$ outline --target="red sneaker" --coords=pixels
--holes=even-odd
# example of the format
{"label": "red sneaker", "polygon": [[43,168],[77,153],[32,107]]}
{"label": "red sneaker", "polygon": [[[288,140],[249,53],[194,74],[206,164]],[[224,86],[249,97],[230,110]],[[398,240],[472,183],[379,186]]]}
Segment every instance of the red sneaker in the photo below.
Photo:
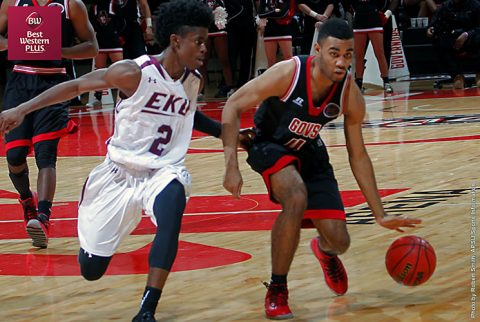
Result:
{"label": "red sneaker", "polygon": [[264,283],[268,290],[265,299],[265,312],[268,319],[279,320],[290,319],[294,317],[288,305],[288,290],[286,284],[272,284]]}
{"label": "red sneaker", "polygon": [[30,219],[27,223],[26,229],[29,236],[32,240],[32,245],[35,247],[46,248],[48,244],[48,233],[50,224],[47,215],[41,213],[35,218]]}
{"label": "red sneaker", "polygon": [[319,261],[323,271],[326,284],[336,295],[341,295],[345,294],[348,288],[348,279],[346,271],[342,263],[339,258],[335,255],[328,255],[321,251],[318,244],[318,237],[314,237],[311,241],[310,246],[312,251],[316,257]]}
{"label": "red sneaker", "polygon": [[23,200],[19,198],[18,200],[23,208],[24,216],[25,223],[28,223],[29,220],[37,218],[37,207],[38,201],[37,194],[36,192],[32,192],[32,197]]}

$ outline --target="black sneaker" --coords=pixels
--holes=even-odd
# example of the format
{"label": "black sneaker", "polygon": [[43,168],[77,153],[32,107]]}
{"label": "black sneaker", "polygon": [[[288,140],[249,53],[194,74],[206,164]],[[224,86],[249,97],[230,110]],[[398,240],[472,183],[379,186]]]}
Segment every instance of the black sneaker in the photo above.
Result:
{"label": "black sneaker", "polygon": [[148,311],[147,312],[139,313],[133,318],[132,322],[156,322],[153,312]]}
{"label": "black sneaker", "polygon": [[36,218],[32,218],[27,222],[26,229],[29,236],[32,240],[32,246],[42,248],[47,248],[48,242],[48,234],[50,225],[48,216],[42,213],[39,213]]}

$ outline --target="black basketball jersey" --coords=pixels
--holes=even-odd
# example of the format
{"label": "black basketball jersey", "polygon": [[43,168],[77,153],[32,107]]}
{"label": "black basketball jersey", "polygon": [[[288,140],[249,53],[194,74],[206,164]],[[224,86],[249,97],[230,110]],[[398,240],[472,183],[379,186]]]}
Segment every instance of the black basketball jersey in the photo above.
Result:
{"label": "black basketball jersey", "polygon": [[[61,26],[62,48],[67,47],[73,46],[75,33],[69,14],[69,6],[68,4],[69,0],[50,0],[46,6],[50,7],[57,6],[61,8]],[[15,64],[25,65],[29,66],[38,67],[64,67],[65,63],[61,60],[57,61],[14,61]],[[40,6],[36,0],[17,0],[14,6]]]}
{"label": "black basketball jersey", "polygon": [[122,18],[117,16],[117,13],[119,10],[114,0],[96,0],[92,5],[89,11],[89,18],[92,25],[94,29],[97,33],[97,41],[99,34],[104,35],[108,37],[118,37],[117,33],[123,30],[125,26],[125,22]]}
{"label": "black basketball jersey", "polygon": [[281,144],[295,151],[298,151],[316,141],[319,137],[319,132],[324,125],[338,117],[342,112],[342,108],[343,102],[346,97],[344,94],[349,87],[351,77],[349,72],[341,82],[333,84],[325,98],[320,102],[313,102],[310,87],[310,67],[313,56],[297,56],[293,58],[296,64],[296,69],[290,86],[286,94],[282,97],[270,97],[261,104],[254,117],[255,126],[257,133],[257,140],[261,141],[266,140]]}
{"label": "black basketball jersey", "polygon": [[117,5],[120,9],[120,13],[123,18],[128,22],[130,23],[133,21],[137,21],[140,16],[140,11],[138,5],[137,0],[115,0],[115,1]]}

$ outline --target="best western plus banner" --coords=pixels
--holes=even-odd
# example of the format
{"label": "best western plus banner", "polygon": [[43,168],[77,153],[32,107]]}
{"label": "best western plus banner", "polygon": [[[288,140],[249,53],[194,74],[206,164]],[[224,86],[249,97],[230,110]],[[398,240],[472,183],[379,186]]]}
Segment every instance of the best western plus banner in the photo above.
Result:
{"label": "best western plus banner", "polygon": [[27,7],[22,7],[10,6],[8,9],[8,60],[61,60],[61,10],[58,6],[48,7],[31,6]]}

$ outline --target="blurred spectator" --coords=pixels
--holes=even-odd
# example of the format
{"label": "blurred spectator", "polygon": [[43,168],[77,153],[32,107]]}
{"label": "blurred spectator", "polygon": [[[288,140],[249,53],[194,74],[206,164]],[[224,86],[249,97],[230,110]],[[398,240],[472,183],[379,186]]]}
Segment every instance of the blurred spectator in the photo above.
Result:
{"label": "blurred spectator", "polygon": [[301,54],[309,55],[311,51],[312,42],[316,26],[318,26],[327,20],[332,15],[335,8],[334,0],[297,0],[298,9],[304,14],[304,28],[303,37],[301,45]]}
{"label": "blurred spectator", "polygon": [[[115,0],[116,5],[119,7],[118,16],[120,16],[124,19],[125,27],[120,35],[123,42],[123,56],[127,59],[134,59],[147,53],[146,42],[152,42],[154,38],[153,36],[151,12],[147,0]],[[142,27],[139,21],[141,17],[142,21]]]}
{"label": "blurred spectator", "polygon": [[390,11],[392,14],[388,16],[384,16],[387,18],[386,23],[384,20],[383,30],[384,30],[383,34],[384,42],[384,52],[387,64],[387,66],[390,66],[391,49],[391,45],[393,28],[393,21],[392,16],[397,14],[400,2],[400,0],[385,0],[383,5],[381,9],[382,12],[386,12]]}
{"label": "blurred spectator", "polygon": [[[295,0],[281,1],[273,1],[263,0],[260,1],[259,12],[263,14],[262,22],[259,25],[259,29],[263,31],[264,35],[264,45],[269,67],[276,63],[277,59],[277,51],[279,46],[284,60],[290,59],[293,55],[292,48],[292,20],[296,10]],[[267,22],[263,21],[267,17]]]}
{"label": "blurred spectator", "polygon": [[227,30],[226,31],[228,13],[227,12],[223,0],[201,0],[205,3],[213,10],[215,20],[209,29],[207,47],[207,54],[203,65],[200,70],[206,82],[208,79],[208,57],[211,55],[213,46],[222,70],[223,78],[220,84],[217,92],[214,97],[217,98],[225,98],[233,88],[233,80],[232,71],[229,60]]}
{"label": "blurred spectator", "polygon": [[[121,46],[119,32],[119,31],[125,29],[124,20],[119,18],[116,14],[118,9],[114,3],[114,0],[95,0],[89,11],[89,19],[95,31],[99,47],[99,52],[94,59],[95,65],[95,69],[105,68],[107,65],[107,58],[113,63],[123,59],[123,50]],[[102,91],[97,91],[94,95],[93,108],[102,108]]]}
{"label": "blurred spectator", "polygon": [[253,62],[253,54],[256,43],[256,39],[257,35],[256,31],[254,15],[254,4],[252,0],[228,0],[225,3],[228,14],[228,22],[227,26],[228,36],[228,42],[230,61],[234,67],[234,71],[238,59],[239,65],[239,72],[235,87],[238,88],[245,84],[250,79]]}
{"label": "blurred spectator", "polygon": [[383,26],[392,14],[388,9],[384,14],[381,10],[382,6],[384,5],[382,1],[368,0],[353,0],[352,3],[354,11],[353,25],[354,33],[355,55],[355,81],[361,90],[363,87],[363,77],[365,66],[364,60],[367,46],[367,40],[371,41],[375,56],[378,62],[381,75],[383,82],[385,92],[390,93],[394,91],[389,82],[388,75],[388,67],[384,51]]}
{"label": "blurred spectator", "polygon": [[404,0],[404,5],[408,11],[410,16],[413,17],[431,17],[433,13],[434,12],[435,12],[438,6],[437,3],[441,3],[441,1],[429,0]]}
{"label": "blurred spectator", "polygon": [[[433,44],[439,56],[442,65],[446,65],[450,75],[454,80],[454,88],[459,89],[464,89],[465,81],[462,71],[461,64],[465,57],[473,55],[477,57],[480,53],[480,2],[476,0],[447,0],[442,5],[435,13],[432,19],[430,26],[427,31],[427,35],[433,38]],[[476,66],[476,85],[480,87],[480,58],[475,58]]]}

